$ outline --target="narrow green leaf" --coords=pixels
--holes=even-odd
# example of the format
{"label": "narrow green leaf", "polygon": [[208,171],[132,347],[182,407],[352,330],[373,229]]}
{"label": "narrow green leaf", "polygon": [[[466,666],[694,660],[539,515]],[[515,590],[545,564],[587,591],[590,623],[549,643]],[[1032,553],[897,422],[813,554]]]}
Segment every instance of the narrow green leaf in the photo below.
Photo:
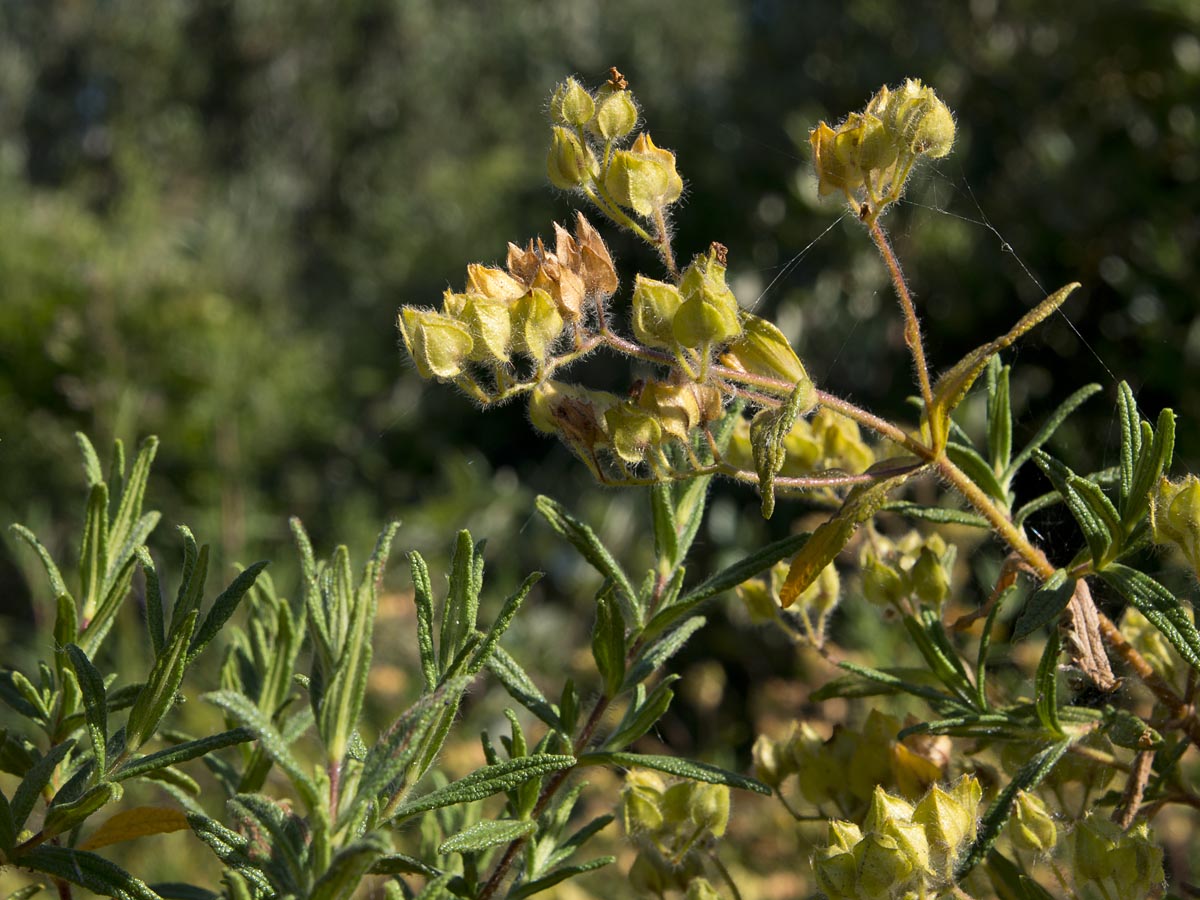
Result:
{"label": "narrow green leaf", "polygon": [[1070,415],[1089,398],[1101,390],[1099,384],[1089,384],[1076,391],[1058,406],[1026,446],[1022,449],[1005,470],[1001,479],[1007,484],[1015,474],[1032,456],[1033,452],[1045,444]]}
{"label": "narrow green leaf", "polygon": [[930,615],[922,622],[907,614],[903,618],[903,624],[931,670],[947,688],[961,701],[968,706],[974,706],[976,694],[966,675],[963,665],[957,654],[945,639],[944,633],[940,633],[941,641],[935,638],[934,634],[942,631],[935,613],[928,611]]}
{"label": "narrow green leaf", "polygon": [[348,900],[370,870],[373,864],[391,850],[390,843],[384,835],[377,833],[369,833],[353,842],[336,854],[324,874],[319,878],[308,896],[309,900]]}
{"label": "narrow green leaf", "polygon": [[789,536],[771,543],[715,574],[683,594],[676,603],[664,609],[652,618],[643,631],[643,637],[653,638],[687,615],[704,602],[741,584],[773,566],[781,560],[793,555],[802,548],[809,537],[808,533]]}
{"label": "narrow green leaf", "polygon": [[622,690],[626,690],[641,682],[663,666],[674,654],[680,650],[693,634],[704,626],[707,620],[702,616],[694,616],[683,622],[673,630],[645,647],[631,665],[626,673]]}
{"label": "narrow green leaf", "polygon": [[[1097,530],[1102,535],[1109,535],[1114,543],[1120,546],[1124,530],[1120,517],[1115,507],[1097,484],[1074,474],[1069,480],[1068,485],[1074,496],[1081,503],[1087,507],[1093,519],[1102,524]],[[1093,556],[1095,562],[1098,568],[1104,560]],[[1089,548],[1094,551],[1099,542],[1094,547],[1089,541]]]}
{"label": "narrow green leaf", "polygon": [[193,635],[187,656],[189,662],[197,657],[231,617],[242,599],[255,582],[259,574],[269,563],[265,561],[259,561],[245,568],[214,601],[206,616]]}
{"label": "narrow green leaf", "polygon": [[4,792],[0,789],[0,855],[7,857],[15,845],[18,832],[17,828],[8,799]]}
{"label": "narrow green leaf", "polygon": [[175,882],[160,882],[149,886],[165,900],[220,900],[220,895],[208,890],[185,883]]}
{"label": "narrow green leaf", "polygon": [[417,874],[429,878],[434,878],[444,875],[440,870],[414,857],[398,853],[391,853],[375,861],[370,870],[370,874],[377,875],[390,875]]}
{"label": "narrow green leaf", "polygon": [[145,602],[148,632],[150,639],[152,652],[156,656],[161,652],[165,643],[164,603],[160,581],[153,561],[146,546],[137,549],[137,559],[142,569],[146,585]]}
{"label": "narrow green leaf", "polygon": [[1012,447],[1012,423],[1010,393],[1010,367],[1000,365],[998,357],[994,357],[989,361],[988,374],[988,399],[987,410],[989,455],[992,468],[995,473],[1002,473],[1010,466]]}
{"label": "narrow green leaf", "polygon": [[616,858],[612,856],[604,856],[582,863],[558,868],[533,880],[514,887],[507,895],[507,900],[522,900],[548,889],[566,880],[611,864],[615,862]]}
{"label": "narrow green leaf", "polygon": [[[936,704],[950,704],[962,707],[961,701],[934,688],[898,676],[891,671],[880,670],[844,661],[838,664],[840,668],[896,691],[922,697]],[[838,695],[829,692],[829,685],[813,693],[813,700],[827,699]]]}
{"label": "narrow green leaf", "polygon": [[1149,576],[1137,570],[1115,563],[1103,569],[1098,575],[1127,600],[1158,628],[1185,661],[1195,669],[1200,669],[1200,635],[1183,604],[1171,591]]}
{"label": "narrow green leaf", "polygon": [[81,606],[82,616],[85,621],[90,620],[95,614],[100,601],[104,578],[108,563],[108,496],[106,484],[100,482],[92,486],[88,499],[84,531],[81,544],[79,564],[81,587]]}
{"label": "narrow green leaf", "polygon": [[56,597],[64,595],[71,596],[58,568],[48,550],[26,526],[19,524],[14,524],[10,526],[10,531],[27,544],[38,556],[48,578],[51,594]]}
{"label": "narrow green leaf", "polygon": [[1043,726],[1057,737],[1061,737],[1063,733],[1058,713],[1057,690],[1057,679],[1058,659],[1061,649],[1061,640],[1059,632],[1055,628],[1046,644],[1038,668],[1035,682],[1037,715]]}
{"label": "narrow green leaf", "polygon": [[993,468],[981,455],[970,446],[951,441],[946,444],[945,450],[947,457],[987,494],[1002,503],[1007,504],[1008,500],[1007,493],[997,477]]}
{"label": "narrow green leaf", "polygon": [[148,476],[158,447],[158,438],[151,436],[144,440],[130,472],[129,478],[123,486],[113,482],[113,489],[120,498],[118,508],[110,527],[110,544],[116,547],[123,546],[135,530],[135,525],[142,516],[142,509]]}
{"label": "narrow green leaf", "polygon": [[90,660],[77,645],[70,643],[65,645],[64,651],[76,675],[80,688],[84,706],[84,715],[92,745],[97,777],[103,778],[106,767],[105,751],[108,739],[107,722],[107,704],[106,691],[103,678]]}
{"label": "narrow green leaf", "polygon": [[992,849],[988,851],[985,871],[997,895],[997,900],[1055,900],[1055,898],[1035,881],[1024,873],[1012,862]]}
{"label": "narrow green leaf", "polygon": [[394,819],[399,820],[430,810],[481,799],[516,787],[531,779],[574,766],[576,762],[575,757],[566,755],[538,754],[483,767],[468,775],[421,797],[408,801],[397,810]]}
{"label": "narrow green leaf", "polygon": [[103,595],[90,620],[82,630],[78,642],[81,648],[91,656],[95,656],[114,622],[123,602],[129,595],[136,558],[131,554],[117,572]]}
{"label": "narrow green leaf", "polygon": [[23,778],[36,762],[38,758],[34,755],[33,744],[26,740],[20,739],[12,734],[6,729],[0,729],[0,771],[15,775],[19,778]]}
{"label": "narrow green leaf", "polygon": [[1149,502],[1149,496],[1160,480],[1164,472],[1168,470],[1173,456],[1175,423],[1174,415],[1171,409],[1162,409],[1159,415],[1149,447],[1144,446],[1148,442],[1143,440],[1142,452],[1136,462],[1130,492],[1122,512],[1122,519],[1130,528],[1147,513]]}
{"label": "narrow green leaf", "polygon": [[463,853],[474,853],[530,835],[537,831],[537,822],[529,820],[518,820],[502,819],[481,821],[447,838],[438,848],[438,854]]}
{"label": "narrow green leaf", "polygon": [[104,481],[103,468],[93,444],[84,432],[76,432],[75,437],[78,448],[83,458],[84,471],[89,489],[93,486]]}
{"label": "narrow green leaf", "polygon": [[1006,602],[1018,590],[1014,582],[1003,590],[995,599],[985,621],[978,646],[975,673],[976,673],[977,705],[980,709],[986,710],[990,706],[986,689],[987,666],[993,631],[998,614]]}
{"label": "narrow green leaf", "polygon": [[14,891],[7,895],[6,900],[26,900],[34,896],[45,888],[44,884],[38,883],[24,886]]}
{"label": "narrow green leaf", "polygon": [[178,529],[184,542],[184,563],[179,587],[167,631],[168,639],[173,636],[189,614],[200,607],[207,575],[209,552],[208,545],[198,546],[190,530],[185,526],[180,525]]}
{"label": "narrow green leaf", "polygon": [[665,678],[650,692],[649,696],[642,699],[643,691],[640,684],[635,701],[630,707],[616,731],[605,740],[603,745],[606,750],[617,751],[624,749],[649,731],[668,710],[675,694],[670,686],[680,677],[673,675]]}
{"label": "narrow green leaf", "polygon": [[473,590],[475,557],[474,545],[470,533],[464,530],[459,532],[452,556],[449,589],[441,612],[442,616],[438,658],[441,672],[445,673],[450,663],[462,648],[467,638],[475,628],[475,612],[478,606],[478,593]]}
{"label": "narrow green leaf", "polygon": [[[206,816],[198,813],[189,813],[188,820],[193,834],[208,846],[223,864],[267,896],[275,896],[277,892],[258,867],[250,859],[247,853],[249,839]],[[225,878],[229,884],[231,873],[227,871]],[[244,893],[249,894],[248,889]]]}
{"label": "narrow green leaf", "polygon": [[127,723],[127,741],[131,751],[140,748],[154,733],[162,719],[174,704],[176,693],[182,681],[188,660],[186,650],[198,616],[198,611],[193,610],[179,628],[173,632],[163,652],[157,656],[146,682],[132,706]]}
{"label": "narrow green leaf", "polygon": [[592,634],[592,653],[604,687],[605,696],[611,698],[617,696],[625,676],[626,647],[625,642],[625,625],[618,602],[613,598],[611,590],[604,589],[597,598],[596,622]]}
{"label": "narrow green leaf", "polygon": [[105,806],[121,799],[123,792],[122,786],[114,782],[104,782],[87,789],[79,798],[65,802],[55,802],[50,805],[42,825],[43,834],[52,837],[74,828]]}
{"label": "narrow green leaf", "polygon": [[1050,745],[1037,754],[1019,770],[1012,780],[992,802],[982,820],[975,840],[955,869],[955,881],[961,881],[984,857],[1009,819],[1019,790],[1029,791],[1036,787],[1050,772],[1070,747],[1073,739],[1067,738]]}
{"label": "narrow green leaf", "polygon": [[20,865],[52,876],[77,885],[95,893],[125,900],[163,900],[144,883],[113,863],[94,853],[63,847],[42,845],[20,857]]}
{"label": "narrow green leaf", "polygon": [[468,674],[473,675],[480,671],[496,647],[500,638],[506,631],[532,588],[544,575],[540,572],[534,572],[527,577],[516,591],[506,599],[498,616],[471,658],[466,670]]}
{"label": "narrow green leaf", "polygon": [[1120,482],[1119,505],[1122,510],[1126,510],[1133,486],[1135,467],[1142,455],[1142,422],[1139,409],[1128,382],[1122,381],[1118,385],[1118,407],[1120,415],[1121,433],[1120,464]]}
{"label": "narrow green leaf", "polygon": [[16,790],[11,801],[11,812],[17,832],[22,830],[38,798],[50,780],[59,764],[75,745],[74,740],[68,739],[55,745],[30,768]]}
{"label": "narrow green leaf", "polygon": [[417,614],[417,633],[425,690],[429,691],[435,688],[439,680],[437,658],[433,637],[433,596],[428,569],[423,559],[417,551],[411,551],[408,555],[414,588],[414,597]]}
{"label": "narrow green leaf", "polygon": [[536,500],[536,507],[552,528],[569,541],[601,575],[612,580],[618,590],[626,619],[636,627],[642,622],[636,606],[636,594],[627,575],[603,545],[592,529],[569,514],[563,506],[545,495],[539,495]]}
{"label": "narrow green leaf", "polygon": [[1069,603],[1075,591],[1075,580],[1068,578],[1067,571],[1059,569],[1044,582],[1026,602],[1013,627],[1011,640],[1015,642],[1056,621],[1059,616]]}
{"label": "narrow green leaf", "polygon": [[1078,524],[1086,540],[1093,559],[1098,567],[1114,540],[1114,533],[1109,530],[1103,517],[1097,514],[1086,500],[1077,491],[1073,486],[1082,480],[1066,466],[1038,449],[1034,454],[1034,460],[1059,493]]}
{"label": "narrow green leaf", "polygon": [[955,524],[973,527],[990,529],[990,523],[980,515],[969,511],[943,507],[929,507],[909,501],[891,501],[881,506],[881,511],[894,512],[912,518],[944,524]]}
{"label": "narrow green leaf", "polygon": [[486,666],[499,680],[511,697],[553,729],[560,731],[565,730],[557,712],[529,676],[514,658],[498,644],[494,651],[487,659]]}
{"label": "narrow green leaf", "polygon": [[43,699],[38,692],[23,674],[14,670],[0,671],[0,700],[22,716],[43,724],[48,723],[50,715]]}
{"label": "narrow green leaf", "polygon": [[579,759],[579,766],[610,765],[629,768],[636,767],[648,768],[691,780],[715,784],[721,784],[762,794],[772,794],[770,788],[757,780],[705,763],[675,757],[622,752],[584,753]]}
{"label": "narrow green leaf", "polygon": [[216,750],[250,741],[255,737],[254,732],[247,728],[236,728],[213,735],[189,741],[128,761],[113,773],[112,780],[122,781],[135,777],[144,776],[155,771],[206,755]]}
{"label": "narrow green leaf", "polygon": [[316,785],[300,762],[292,755],[288,743],[267,717],[244,696],[228,691],[218,691],[204,695],[203,699],[223,709],[236,721],[253,732],[265,752],[288,777],[311,812],[321,808],[320,796]]}
{"label": "narrow green leaf", "polygon": [[649,489],[651,505],[653,530],[655,542],[655,554],[657,559],[665,562],[668,570],[672,569],[680,562],[678,524],[675,518],[674,493],[672,485],[667,482],[658,482]]}

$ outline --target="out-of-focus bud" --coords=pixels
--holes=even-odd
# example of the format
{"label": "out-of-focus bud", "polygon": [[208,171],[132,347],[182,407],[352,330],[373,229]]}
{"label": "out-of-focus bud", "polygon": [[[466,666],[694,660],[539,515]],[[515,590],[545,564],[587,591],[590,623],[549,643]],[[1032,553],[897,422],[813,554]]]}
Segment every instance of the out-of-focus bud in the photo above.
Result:
{"label": "out-of-focus bud", "polygon": [[1164,477],[1160,481],[1156,491],[1150,496],[1150,520],[1154,541],[1160,544],[1172,544],[1178,547],[1193,570],[1200,574],[1200,478],[1189,474],[1185,479],[1173,482]]}
{"label": "out-of-focus bud", "polygon": [[648,135],[643,133],[634,141],[629,150],[619,150],[614,153],[605,174],[605,188],[616,202],[642,216],[649,216],[678,200],[682,193],[683,183],[676,169],[675,154],[668,150],[657,147]]}
{"label": "out-of-focus bud", "polygon": [[790,755],[783,751],[787,747],[781,747],[780,743],[761,733],[756,739],[752,749],[752,754],[756,777],[770,787],[777,789],[790,772],[792,761]]}
{"label": "out-of-focus bud", "polygon": [[913,593],[920,602],[939,611],[950,591],[950,581],[949,574],[945,569],[939,556],[935,554],[931,548],[926,546],[922,548],[910,572]]}
{"label": "out-of-focus bud", "polygon": [[631,836],[656,830],[662,827],[664,819],[662,808],[663,795],[665,787],[662,781],[656,774],[643,770],[631,770],[626,777],[626,783],[622,793],[624,826],[627,834]]}
{"label": "out-of-focus bud", "polygon": [[861,896],[870,900],[882,900],[896,896],[895,890],[903,887],[913,873],[914,865],[894,837],[876,832],[868,832],[855,847],[853,853],[857,866],[856,886]]}
{"label": "out-of-focus bud", "polygon": [[1007,829],[1010,838],[1018,849],[1027,850],[1037,853],[1046,853],[1053,849],[1057,842],[1058,833],[1056,825],[1042,800],[1035,795],[1019,790],[1013,812],[1008,822]]}
{"label": "out-of-focus bud", "polygon": [[623,461],[633,465],[643,461],[648,450],[662,442],[663,432],[660,423],[650,414],[628,402],[624,402],[611,408],[604,413],[606,425],[614,450]]}
{"label": "out-of-focus bud", "polygon": [[544,290],[534,288],[513,306],[513,347],[520,352],[524,353],[540,365],[545,361],[551,346],[561,333],[564,326],[563,319],[553,298]]}
{"label": "out-of-focus bud", "polygon": [[603,140],[619,140],[631,133],[637,123],[638,117],[637,106],[630,91],[616,87],[610,81],[600,88],[596,95],[595,117],[589,123],[590,129]]}
{"label": "out-of-focus bud", "polygon": [[[1091,757],[1073,753],[1067,753],[1046,777],[1046,784],[1051,785],[1062,785],[1074,782],[1082,783],[1088,791],[1102,790],[1112,782],[1117,772],[1112,766]],[[1111,756],[1114,752],[1114,746],[1106,734],[1100,730],[1093,730],[1085,735],[1078,743],[1082,746],[1099,751],[1101,755]]]}
{"label": "out-of-focus bud", "polygon": [[707,879],[701,878],[694,878],[689,882],[685,896],[685,900],[721,900],[721,896]]}
{"label": "out-of-focus bud", "polygon": [[[466,293],[503,301],[510,304],[524,296],[527,291],[527,282],[520,281],[510,273],[501,269],[474,263],[467,266]],[[511,262],[514,246],[510,244],[509,256]]]}
{"label": "out-of-focus bud", "polygon": [[562,126],[557,126],[553,128],[551,144],[547,159],[547,174],[552,184],[560,189],[569,190],[588,184],[598,174],[598,165],[590,149],[581,143],[577,135]]}
{"label": "out-of-focus bud", "polygon": [[845,793],[848,777],[848,763],[857,738],[845,728],[837,727],[832,738],[827,743],[806,723],[790,743],[795,762],[798,788],[805,800],[817,807],[836,797]]}
{"label": "out-of-focus bud", "polygon": [[550,109],[551,116],[555,124],[573,127],[582,127],[592,119],[595,113],[595,102],[590,93],[586,90],[573,78],[570,78],[558,85],[551,100]]}
{"label": "out-of-focus bud", "polygon": [[857,423],[833,411],[823,407],[810,419],[813,433],[823,443],[823,456],[829,465],[836,466],[853,473],[863,472],[875,462],[875,455],[862,439]]}
{"label": "out-of-focus bud", "polygon": [[662,864],[657,865],[647,854],[643,853],[638,855],[631,867],[627,877],[631,888],[637,892],[635,896],[662,896],[671,886],[671,880],[669,870]]}
{"label": "out-of-focus bud", "polygon": [[683,301],[683,296],[674,285],[650,279],[637,274],[632,298],[633,314],[632,324],[635,335],[640,342],[650,347],[667,348],[675,346],[673,327],[674,318]]}
{"label": "out-of-focus bud", "polygon": [[1181,672],[1181,659],[1160,630],[1151,623],[1137,610],[1131,606],[1127,610],[1121,624],[1121,631],[1129,642],[1151,665],[1170,682],[1177,683]]}
{"label": "out-of-focus bud", "polygon": [[[750,616],[751,622],[755,624],[762,624],[773,621],[777,618],[779,608],[777,600],[769,586],[762,579],[753,579],[743,583],[735,588],[735,592],[745,607]],[[755,749],[757,754],[759,743],[755,742]],[[764,739],[760,735],[759,742]]]}
{"label": "out-of-focus bud", "polygon": [[891,607],[908,593],[907,579],[902,571],[886,563],[871,553],[865,553],[861,561],[862,590],[866,599],[873,604],[883,607]]}
{"label": "out-of-focus bud", "polygon": [[590,448],[607,442],[603,412],[621,401],[616,395],[607,392],[595,391],[548,379],[539,384],[530,394],[529,411],[531,422],[536,429],[545,433],[558,434],[572,444]]}
{"label": "out-of-focus bud", "polygon": [[848,757],[846,783],[853,795],[865,801],[874,801],[880,793],[881,785],[891,786],[892,778],[890,751],[900,727],[898,719],[872,709],[852,746],[841,751]]}
{"label": "out-of-focus bud", "polygon": [[687,807],[689,820],[698,827],[702,828],[714,837],[722,837],[727,826],[730,812],[730,791],[728,786],[701,782],[686,782],[688,793]]}
{"label": "out-of-focus bud", "polygon": [[614,264],[608,249],[597,230],[589,223],[582,213],[577,213],[575,231],[575,240],[579,248],[580,260],[579,271],[583,279],[586,292],[589,297],[606,299],[614,293],[618,286],[618,280]]}
{"label": "out-of-focus bud", "polygon": [[409,307],[403,307],[398,322],[403,339],[421,377],[425,378],[452,379],[463,373],[464,366],[472,351],[474,342],[467,328],[452,317],[436,312]]}
{"label": "out-of-focus bud", "polygon": [[[783,380],[789,383],[808,385],[811,392],[812,384],[801,361],[782,333],[773,323],[752,314],[742,314],[743,334],[721,355],[721,363],[740,372]],[[815,397],[801,401],[801,412],[808,412],[815,404]]]}
{"label": "out-of-focus bud", "polygon": [[812,868],[817,888],[831,900],[853,900],[857,898],[858,862],[854,853],[843,852],[826,856],[816,855],[812,860]]}
{"label": "out-of-focus bud", "polygon": [[715,244],[708,252],[697,257],[682,275],[679,288],[684,300],[674,318],[673,327],[674,338],[680,345],[691,348],[727,342],[739,336],[742,329],[737,301],[725,280],[724,248]]}
{"label": "out-of-focus bud", "polygon": [[935,784],[913,810],[912,821],[924,827],[931,850],[931,863],[933,870],[946,877],[950,876],[955,861],[968,842],[976,835],[978,808],[983,789],[973,776],[964,776],[947,792]]}
{"label": "out-of-focus bud", "polygon": [[1089,815],[1077,823],[1071,835],[1071,845],[1073,864],[1073,873],[1078,882],[1101,881],[1113,873],[1116,858],[1113,852],[1121,836],[1121,828],[1106,819],[1093,815]]}
{"label": "out-of-focus bud", "polygon": [[818,188],[820,196],[825,196],[831,193],[852,191],[863,185],[863,172],[854,164],[846,161],[838,154],[836,146],[837,133],[825,122],[821,121],[810,133],[810,144],[813,151],[815,168],[818,178]]}
{"label": "out-of-focus bud", "polygon": [[1119,897],[1139,898],[1147,896],[1152,887],[1159,886],[1166,880],[1163,865],[1164,854],[1162,848],[1153,840],[1145,823],[1141,821],[1122,836],[1113,852],[1113,863],[1112,876]]}

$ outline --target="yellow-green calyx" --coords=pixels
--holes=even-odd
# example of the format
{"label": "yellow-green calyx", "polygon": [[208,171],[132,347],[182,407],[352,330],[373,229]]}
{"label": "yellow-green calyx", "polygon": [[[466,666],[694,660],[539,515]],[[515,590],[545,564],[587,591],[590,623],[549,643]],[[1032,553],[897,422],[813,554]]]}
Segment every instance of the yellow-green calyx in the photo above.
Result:
{"label": "yellow-green calyx", "polygon": [[715,244],[708,252],[697,257],[683,274],[679,287],[683,302],[675,314],[672,327],[674,339],[680,346],[694,349],[725,343],[739,336],[742,330],[737,301],[725,280],[724,247]]}

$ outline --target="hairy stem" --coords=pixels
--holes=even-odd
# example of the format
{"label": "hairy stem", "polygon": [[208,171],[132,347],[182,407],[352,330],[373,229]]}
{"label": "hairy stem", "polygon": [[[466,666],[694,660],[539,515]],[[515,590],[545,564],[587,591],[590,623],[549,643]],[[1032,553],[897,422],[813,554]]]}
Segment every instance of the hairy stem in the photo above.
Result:
{"label": "hairy stem", "polygon": [[912,356],[922,397],[927,413],[932,410],[933,402],[930,378],[924,351],[919,321],[911,295],[897,258],[878,219],[869,224],[869,231],[888,269],[905,317],[905,340]]}

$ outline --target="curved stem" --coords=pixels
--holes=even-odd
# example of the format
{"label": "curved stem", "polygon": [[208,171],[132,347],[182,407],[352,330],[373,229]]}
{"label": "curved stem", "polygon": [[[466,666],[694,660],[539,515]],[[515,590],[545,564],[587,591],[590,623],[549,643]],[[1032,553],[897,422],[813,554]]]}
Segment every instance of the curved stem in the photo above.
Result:
{"label": "curved stem", "polygon": [[680,275],[673,252],[670,233],[662,207],[656,207],[654,211],[654,218],[658,236],[657,248],[665,266],[673,279],[678,280]]}
{"label": "curved stem", "polygon": [[928,415],[933,407],[933,400],[929,372],[924,351],[919,322],[911,295],[896,256],[879,221],[875,220],[869,224],[869,231],[888,269],[903,310],[905,319],[905,340],[912,356],[923,401]]}

